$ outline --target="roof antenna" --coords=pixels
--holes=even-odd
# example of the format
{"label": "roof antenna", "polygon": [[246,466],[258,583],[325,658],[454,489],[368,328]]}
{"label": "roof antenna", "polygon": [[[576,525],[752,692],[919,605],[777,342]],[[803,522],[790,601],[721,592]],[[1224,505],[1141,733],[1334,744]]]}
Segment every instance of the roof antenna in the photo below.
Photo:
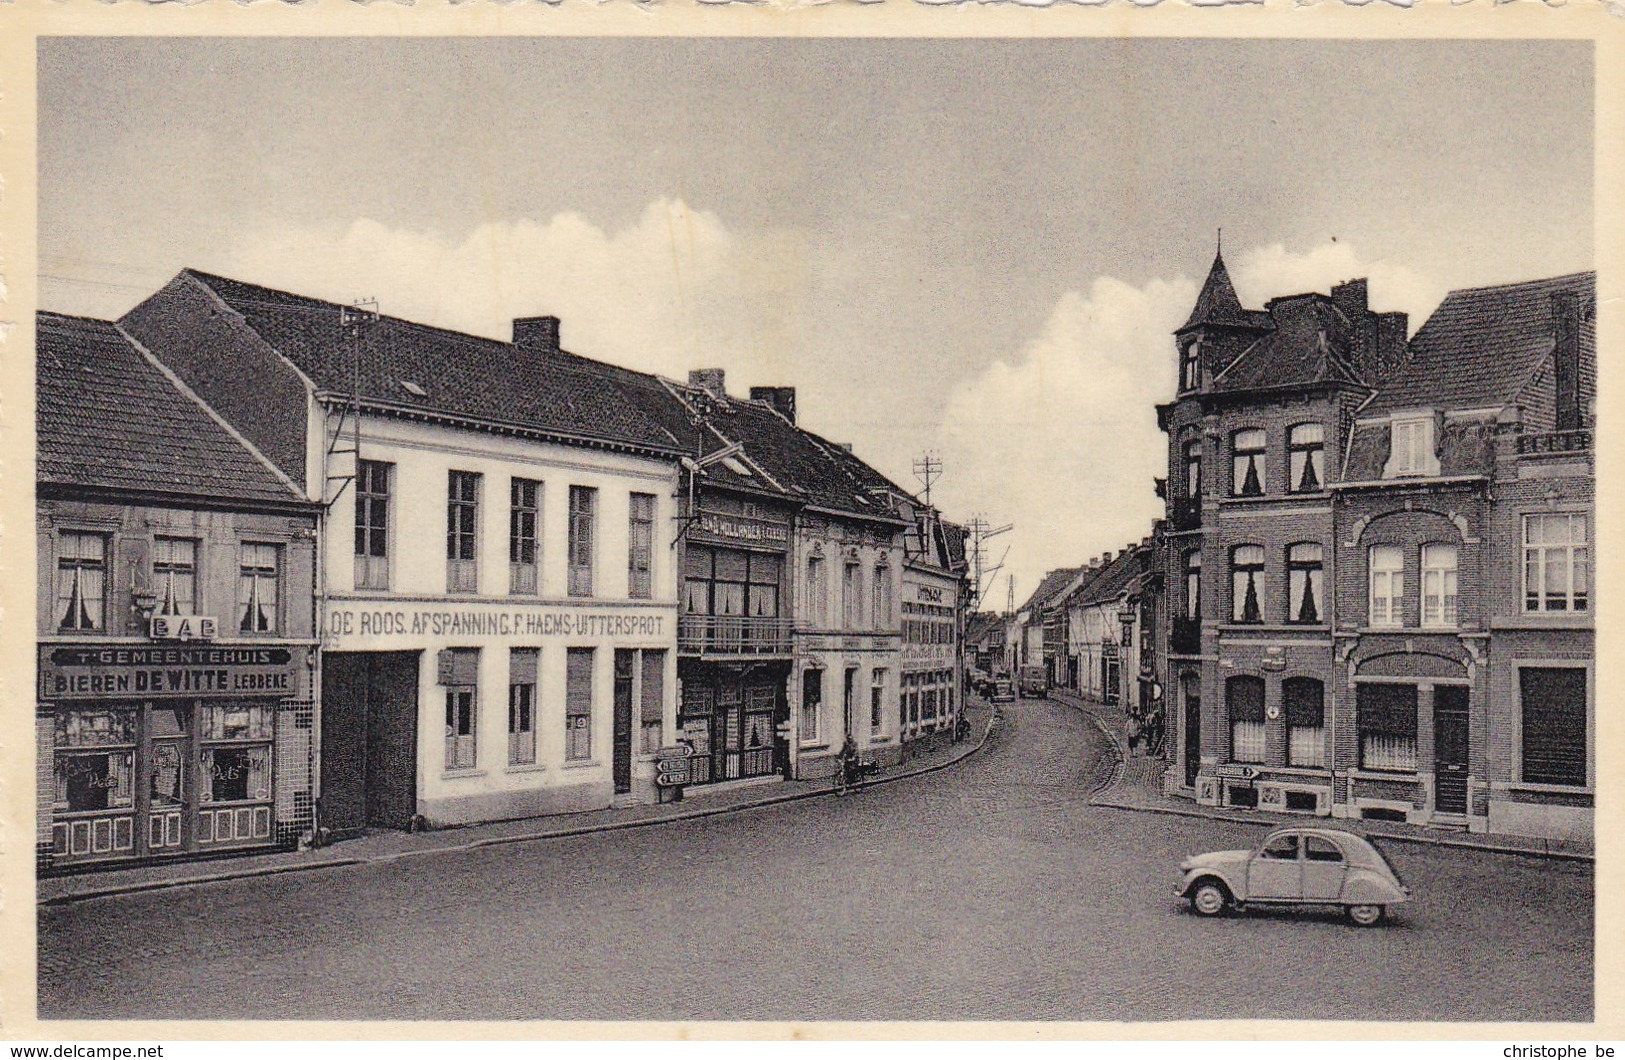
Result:
{"label": "roof antenna", "polygon": [[1217,239],[1216,256],[1222,257],[1222,226],[1217,229]]}

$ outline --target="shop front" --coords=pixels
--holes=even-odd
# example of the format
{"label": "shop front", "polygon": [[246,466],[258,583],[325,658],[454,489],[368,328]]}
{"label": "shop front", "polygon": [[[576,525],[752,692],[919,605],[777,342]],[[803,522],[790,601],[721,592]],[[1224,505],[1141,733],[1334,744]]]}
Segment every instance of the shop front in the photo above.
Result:
{"label": "shop front", "polygon": [[41,782],[52,790],[47,860],[50,867],[291,845],[309,825],[312,709],[307,693],[308,647],[190,644],[170,646],[49,644],[40,649],[37,717]]}
{"label": "shop front", "polygon": [[684,660],[680,672],[682,691],[677,742],[690,748],[690,784],[701,784],[776,775],[784,770],[787,759],[787,743],[779,733],[780,723],[789,719],[785,690],[789,669],[789,660],[744,664],[715,664]]}

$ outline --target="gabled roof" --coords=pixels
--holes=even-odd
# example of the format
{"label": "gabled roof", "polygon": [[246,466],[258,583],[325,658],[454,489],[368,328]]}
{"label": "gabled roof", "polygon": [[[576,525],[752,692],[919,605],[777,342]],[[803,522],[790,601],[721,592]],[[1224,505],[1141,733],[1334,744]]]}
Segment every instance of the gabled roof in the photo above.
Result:
{"label": "gabled roof", "polygon": [[1315,293],[1272,300],[1269,313],[1276,327],[1253,343],[1215,376],[1214,390],[1239,391],[1273,386],[1325,382],[1360,383],[1359,372],[1354,359],[1355,342],[1354,325],[1329,297]]}
{"label": "gabled roof", "polygon": [[38,485],[85,487],[173,495],[191,500],[300,503],[305,500],[125,338],[111,322],[40,311],[36,316],[37,440],[36,476]]}
{"label": "gabled roof", "polygon": [[1200,326],[1211,325],[1242,327],[1268,327],[1270,315],[1244,309],[1240,302],[1220,253],[1217,253],[1189,318],[1179,330],[1183,332]]}
{"label": "gabled roof", "polygon": [[1124,550],[1099,569],[1098,574],[1074,595],[1071,602],[1078,605],[1087,606],[1116,601],[1140,573],[1135,547]]}
{"label": "gabled roof", "polygon": [[1362,411],[1362,415],[1379,414],[1402,408],[1466,409],[1498,406],[1514,402],[1524,385],[1552,353],[1556,327],[1552,303],[1553,295],[1566,294],[1595,303],[1595,272],[1584,272],[1535,281],[1452,291],[1410,341],[1410,358]]}
{"label": "gabled roof", "polygon": [[1020,610],[1029,611],[1043,606],[1085,568],[1073,567],[1071,568],[1060,568],[1048,572]]}
{"label": "gabled roof", "polygon": [[446,414],[495,425],[518,427],[576,440],[606,442],[666,453],[680,450],[679,440],[623,388],[623,373],[599,362],[565,353],[553,354],[384,315],[362,331],[359,367],[343,332],[340,305],[189,269],[182,273],[207,288],[323,392],[348,395],[358,391],[365,402]]}

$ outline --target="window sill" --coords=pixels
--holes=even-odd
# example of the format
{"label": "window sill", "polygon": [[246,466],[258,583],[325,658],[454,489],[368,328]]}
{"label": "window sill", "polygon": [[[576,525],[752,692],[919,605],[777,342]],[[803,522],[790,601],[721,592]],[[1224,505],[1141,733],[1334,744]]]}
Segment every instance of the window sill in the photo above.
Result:
{"label": "window sill", "polygon": [[441,778],[449,780],[472,779],[487,776],[487,770],[479,768],[469,768],[465,769],[443,770]]}
{"label": "window sill", "polygon": [[1492,618],[1490,624],[1491,629],[1581,629],[1590,630],[1595,626],[1591,611],[1580,612],[1519,612],[1509,616]]}
{"label": "window sill", "polygon": [[564,770],[581,770],[602,768],[602,763],[596,760],[573,760],[564,762],[560,768]]}
{"label": "window sill", "polygon": [[800,745],[800,750],[805,751],[829,751],[831,744],[827,741],[815,741],[811,742],[802,742]]}
{"label": "window sill", "polygon": [[1394,781],[1412,783],[1420,783],[1420,775],[1414,771],[1387,771],[1358,768],[1349,770],[1348,775],[1355,779]]}
{"label": "window sill", "polygon": [[1310,633],[1327,634],[1331,633],[1331,626],[1322,624],[1278,624],[1256,623],[1232,623],[1221,623],[1218,628],[1222,632]]}
{"label": "window sill", "polygon": [[504,771],[507,774],[521,774],[545,772],[547,767],[545,765],[536,763],[524,763],[520,764],[513,764],[506,767]]}
{"label": "window sill", "polygon": [[1595,790],[1593,785],[1568,785],[1522,782],[1495,782],[1490,785],[1490,792],[1542,794],[1554,794],[1584,796],[1595,796]]}

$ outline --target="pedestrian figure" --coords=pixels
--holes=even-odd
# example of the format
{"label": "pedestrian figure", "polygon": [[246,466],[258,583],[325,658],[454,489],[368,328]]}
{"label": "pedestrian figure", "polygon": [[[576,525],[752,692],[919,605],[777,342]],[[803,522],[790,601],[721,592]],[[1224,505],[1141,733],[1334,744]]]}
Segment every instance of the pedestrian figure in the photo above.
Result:
{"label": "pedestrian figure", "polygon": [[1132,717],[1128,719],[1128,744],[1130,756],[1138,756],[1138,748],[1142,735],[1142,728],[1139,720]]}

